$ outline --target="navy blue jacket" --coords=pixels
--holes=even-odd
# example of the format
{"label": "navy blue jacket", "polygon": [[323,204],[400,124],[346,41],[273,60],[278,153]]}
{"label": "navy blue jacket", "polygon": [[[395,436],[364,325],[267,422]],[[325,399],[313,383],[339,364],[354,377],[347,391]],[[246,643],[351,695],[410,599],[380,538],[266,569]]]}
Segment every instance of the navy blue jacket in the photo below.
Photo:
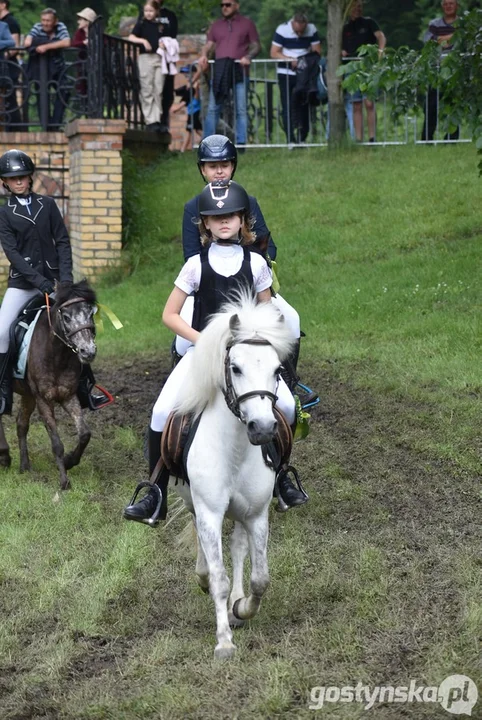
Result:
{"label": "navy blue jacket", "polygon": [[[198,211],[198,195],[186,203],[184,210],[182,232],[183,251],[185,260],[200,253],[202,248],[199,231],[196,221],[199,216]],[[253,251],[257,249],[258,243],[268,240],[268,253],[271,260],[275,260],[277,249],[270,232],[266,224],[256,198],[249,196],[250,206],[250,214],[255,220],[253,230],[256,234],[257,239],[252,247]]]}

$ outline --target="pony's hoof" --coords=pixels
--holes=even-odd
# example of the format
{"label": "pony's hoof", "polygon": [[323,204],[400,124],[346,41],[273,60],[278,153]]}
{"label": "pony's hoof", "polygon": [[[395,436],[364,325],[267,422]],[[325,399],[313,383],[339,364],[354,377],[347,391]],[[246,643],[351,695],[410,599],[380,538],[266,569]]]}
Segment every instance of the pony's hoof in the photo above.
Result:
{"label": "pony's hoof", "polygon": [[235,628],[239,628],[244,626],[245,622],[243,619],[236,617],[230,610],[228,613],[228,620],[230,627]]}
{"label": "pony's hoof", "polygon": [[11,457],[8,451],[5,453],[0,453],[0,467],[9,468],[11,465]]}
{"label": "pony's hoof", "polygon": [[60,486],[61,490],[64,491],[69,490],[71,486],[69,479],[67,478],[65,481],[61,481]]}
{"label": "pony's hoof", "polygon": [[236,651],[236,646],[233,645],[229,646],[217,646],[214,651],[214,660],[224,661],[229,660],[234,658]]}

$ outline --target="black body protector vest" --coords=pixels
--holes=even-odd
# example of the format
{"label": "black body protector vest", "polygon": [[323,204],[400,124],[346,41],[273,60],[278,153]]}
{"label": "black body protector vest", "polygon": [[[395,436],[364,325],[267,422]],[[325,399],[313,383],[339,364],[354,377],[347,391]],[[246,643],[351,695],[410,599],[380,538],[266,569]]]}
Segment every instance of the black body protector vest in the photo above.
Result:
{"label": "black body protector vest", "polygon": [[243,248],[244,255],[241,267],[235,275],[225,277],[216,273],[208,262],[208,248],[202,248],[201,253],[201,278],[199,288],[194,297],[194,308],[192,326],[195,330],[202,331],[206,325],[210,316],[218,312],[223,304],[228,300],[233,291],[243,289],[253,289],[254,283],[250,259],[251,254],[248,248]]}

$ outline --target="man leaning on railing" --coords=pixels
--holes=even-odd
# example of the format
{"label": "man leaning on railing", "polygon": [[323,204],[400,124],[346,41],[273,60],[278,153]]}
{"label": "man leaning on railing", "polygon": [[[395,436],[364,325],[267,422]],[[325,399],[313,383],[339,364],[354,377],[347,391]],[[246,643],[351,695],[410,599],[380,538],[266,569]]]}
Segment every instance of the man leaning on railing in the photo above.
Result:
{"label": "man leaning on railing", "polygon": [[[47,58],[47,83],[56,83],[55,97],[52,113],[49,102],[48,112],[47,129],[58,129],[62,123],[65,110],[68,99],[68,92],[60,86],[61,77],[65,68],[65,62],[62,50],[69,47],[71,43],[70,35],[65,24],[59,21],[55,9],[47,8],[41,12],[40,21],[35,24],[26,37],[24,42],[25,48],[29,49],[29,56],[27,72],[29,80],[37,83],[41,91],[46,89],[41,87],[41,72],[40,59],[45,54]],[[42,123],[40,97],[40,92],[37,96],[37,105],[39,109],[39,115]]]}

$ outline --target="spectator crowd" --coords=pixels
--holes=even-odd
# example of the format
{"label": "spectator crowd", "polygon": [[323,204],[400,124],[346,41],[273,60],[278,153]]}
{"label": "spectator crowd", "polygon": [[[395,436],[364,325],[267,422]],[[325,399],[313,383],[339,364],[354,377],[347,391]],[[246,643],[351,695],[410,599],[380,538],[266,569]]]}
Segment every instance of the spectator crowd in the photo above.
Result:
{"label": "spectator crowd", "polygon": [[[140,105],[146,131],[158,133],[168,133],[171,113],[185,113],[186,121],[182,151],[192,147],[192,142],[226,129],[226,116],[229,115],[230,130],[241,151],[248,141],[249,82],[252,62],[261,52],[261,43],[255,23],[240,12],[240,3],[235,0],[220,0],[220,17],[211,23],[199,58],[187,67],[179,68],[178,20],[175,13],[163,6],[163,0],[146,0],[127,39],[138,47],[137,60]],[[22,63],[26,80],[34,92],[40,117],[40,94],[34,91],[45,83],[57,90],[48,93],[48,129],[57,129],[62,125],[72,90],[61,82],[66,66],[64,49],[75,48],[77,61],[85,61],[88,51],[89,30],[98,17],[92,8],[84,8],[77,13],[77,28],[72,36],[53,8],[48,7],[41,12],[39,21],[25,33],[22,47],[20,24],[10,11],[10,0],[0,0],[0,82],[3,86],[0,109],[0,122],[4,130],[13,130],[23,122],[17,97]],[[312,108],[328,103],[326,80],[326,61],[320,33],[305,12],[297,12],[274,30],[269,50],[270,58],[276,61],[276,73],[280,110],[279,120],[288,144],[304,143],[307,139],[313,117]],[[357,58],[361,45],[377,45],[380,56],[384,54],[387,39],[375,19],[364,15],[363,0],[352,0],[342,32],[341,62]],[[346,118],[351,137],[358,142],[376,142],[377,120],[375,103],[360,92],[345,95]],[[441,0],[442,16],[431,20],[423,41],[441,43],[444,52],[450,52],[456,25],[458,5],[456,0]],[[430,88],[425,101],[422,140],[433,140],[438,121],[440,94],[436,88]],[[77,98],[87,99],[87,78],[84,73],[74,87]],[[185,83],[175,88],[175,77],[181,70]],[[458,129],[448,137],[458,139]],[[329,135],[329,121],[325,131]]]}

